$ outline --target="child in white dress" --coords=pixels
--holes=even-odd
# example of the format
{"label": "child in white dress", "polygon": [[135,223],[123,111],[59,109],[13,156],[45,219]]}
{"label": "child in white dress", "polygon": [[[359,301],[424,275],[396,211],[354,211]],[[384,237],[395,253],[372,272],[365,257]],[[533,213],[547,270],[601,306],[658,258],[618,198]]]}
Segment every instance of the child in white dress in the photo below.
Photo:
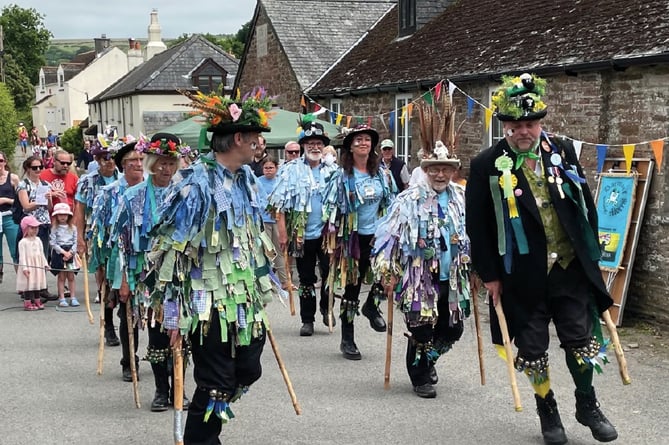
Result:
{"label": "child in white dress", "polygon": [[76,257],[77,247],[77,230],[73,223],[73,213],[67,203],[59,203],[54,205],[52,216],[52,227],[50,235],[51,259],[50,263],[53,275],[57,275],[57,283],[59,295],[59,306],[63,307],[67,307],[68,303],[65,298],[65,283],[67,282],[70,293],[70,301],[69,306],[75,307],[80,305],[76,297],[76,287],[75,274],[79,269],[79,265]]}
{"label": "child in white dress", "polygon": [[39,221],[32,215],[28,215],[23,218],[20,225],[23,233],[23,238],[18,242],[19,258],[19,267],[16,282],[16,290],[22,293],[24,300],[24,310],[28,311],[43,310],[44,306],[40,298],[40,291],[47,289],[46,276],[46,270],[49,266],[45,256],[41,240],[37,237],[38,229],[40,225]]}

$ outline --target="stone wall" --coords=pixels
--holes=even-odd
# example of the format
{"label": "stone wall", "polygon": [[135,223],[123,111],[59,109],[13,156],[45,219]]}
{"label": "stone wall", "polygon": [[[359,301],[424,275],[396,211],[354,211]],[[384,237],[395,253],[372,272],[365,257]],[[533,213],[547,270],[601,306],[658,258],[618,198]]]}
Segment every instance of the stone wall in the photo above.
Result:
{"label": "stone wall", "polygon": [[142,118],[143,122],[144,134],[150,136],[166,127],[170,126],[183,121],[184,119],[188,117],[187,113],[181,112],[169,112],[156,111],[152,112],[144,112]]}

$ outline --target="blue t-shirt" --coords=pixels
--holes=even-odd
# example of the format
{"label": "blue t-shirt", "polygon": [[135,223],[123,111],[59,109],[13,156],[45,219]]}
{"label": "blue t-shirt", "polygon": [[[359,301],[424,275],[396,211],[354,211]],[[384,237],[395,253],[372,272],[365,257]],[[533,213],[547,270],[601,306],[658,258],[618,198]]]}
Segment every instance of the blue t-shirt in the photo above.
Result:
{"label": "blue t-shirt", "polygon": [[305,239],[309,240],[313,239],[317,239],[322,235],[322,231],[324,224],[322,220],[322,209],[321,180],[321,169],[319,165],[311,169],[315,184],[311,194],[311,211],[308,215],[305,230]]}
{"label": "blue t-shirt", "polygon": [[440,228],[441,234],[447,246],[447,250],[441,252],[440,265],[440,281],[444,281],[449,280],[450,274],[450,269],[452,253],[456,251],[456,247],[450,244],[450,238],[451,226],[450,219],[448,215],[448,209],[449,193],[447,189],[438,194],[438,202],[441,209],[445,216],[444,225]]}
{"label": "blue t-shirt", "polygon": [[362,199],[363,203],[358,208],[358,233],[361,235],[372,235],[375,233],[378,211],[381,200],[383,196],[383,185],[378,176],[371,177],[368,173],[363,173],[354,168],[354,175],[356,192],[359,199]]}
{"label": "blue t-shirt", "polygon": [[274,188],[277,180],[276,176],[272,179],[267,179],[264,175],[257,178],[257,182],[259,186],[258,200],[262,215],[263,222],[270,223],[276,223],[275,219],[272,218],[269,213],[266,209],[268,204],[267,198]]}

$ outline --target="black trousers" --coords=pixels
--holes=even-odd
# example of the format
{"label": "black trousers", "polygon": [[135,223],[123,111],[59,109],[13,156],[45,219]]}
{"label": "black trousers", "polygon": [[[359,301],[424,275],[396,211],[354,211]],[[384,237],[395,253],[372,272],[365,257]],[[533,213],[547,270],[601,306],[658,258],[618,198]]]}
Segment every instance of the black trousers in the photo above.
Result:
{"label": "black trousers", "polygon": [[[120,362],[122,367],[130,367],[130,358],[129,341],[128,326],[126,312],[126,303],[122,302],[119,300],[117,313],[120,318],[118,336],[120,340],[122,349],[122,358]],[[138,329],[136,325],[133,330],[134,346],[134,355],[136,363],[140,360],[136,354],[138,349]],[[117,292],[115,289],[113,292]]]}
{"label": "black trousers", "polygon": [[[301,287],[314,286],[318,279],[315,270],[317,260],[319,265],[321,279],[320,300],[320,311],[327,314],[328,306],[328,293],[326,287],[326,282],[329,272],[329,257],[322,248],[322,237],[304,241],[304,255],[295,259]],[[311,295],[304,295],[300,297],[300,315],[303,323],[313,323],[315,319],[316,307],[316,299],[311,297]]]}
{"label": "black trousers", "polygon": [[209,390],[216,389],[233,396],[238,387],[249,386],[260,378],[262,371],[260,360],[266,337],[264,329],[261,336],[252,340],[248,346],[234,346],[232,332],[228,332],[228,342],[221,342],[221,335],[218,311],[213,309],[210,319],[209,328],[206,336],[202,335],[202,324],[199,324],[195,331],[190,333],[195,382],[197,387],[192,398],[185,427],[184,440],[185,445],[213,445],[221,443],[218,438],[221,432],[222,424],[221,420],[213,413],[205,423],[204,416],[209,400]]}
{"label": "black trousers", "polygon": [[540,298],[529,318],[528,322],[515,338],[515,343],[518,348],[518,355],[527,360],[534,360],[543,357],[549,346],[549,324],[552,319],[562,347],[578,348],[588,344],[592,336],[591,299],[590,283],[585,275],[578,259],[573,259],[565,270],[556,262],[547,276],[547,292],[544,298]]}
{"label": "black trousers", "polygon": [[448,301],[449,287],[449,281],[444,281],[439,283],[439,298],[437,302],[438,317],[437,322],[434,326],[430,324],[411,327],[407,322],[407,329],[411,332],[412,336],[407,345],[406,358],[406,365],[409,376],[413,386],[419,386],[430,382],[430,369],[435,365],[427,359],[426,354],[422,351],[418,363],[414,364],[418,347],[416,343],[423,344],[430,342],[434,345],[449,343],[453,343],[460,339],[464,330],[464,323],[460,321],[452,326],[449,326],[449,321],[451,314]]}
{"label": "black trousers", "polygon": [[345,286],[345,289],[343,299],[349,301],[359,301],[359,296],[362,283],[371,263],[370,258],[372,247],[371,242],[374,235],[358,235],[359,239],[360,256],[358,263],[359,278],[356,284],[350,284]]}

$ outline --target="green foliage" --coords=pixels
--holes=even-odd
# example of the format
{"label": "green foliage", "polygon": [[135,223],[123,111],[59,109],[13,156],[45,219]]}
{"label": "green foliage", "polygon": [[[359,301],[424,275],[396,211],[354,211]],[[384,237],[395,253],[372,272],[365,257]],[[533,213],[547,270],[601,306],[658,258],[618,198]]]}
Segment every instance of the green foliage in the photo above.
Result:
{"label": "green foliage", "polygon": [[15,106],[17,110],[30,110],[32,102],[34,98],[34,88],[30,80],[21,69],[14,59],[9,53],[4,56],[5,79],[6,85],[13,98]]}
{"label": "green foliage", "polygon": [[83,134],[82,129],[78,126],[73,126],[64,132],[60,139],[60,144],[62,148],[76,156],[81,150],[83,146]]}
{"label": "green foliage", "polygon": [[[51,66],[57,66],[62,63],[70,62],[76,55],[89,51],[94,50],[94,44],[91,42],[87,44],[86,42],[80,40],[68,41],[54,41],[52,40],[45,54],[46,61],[46,65]],[[127,47],[127,40],[125,40],[126,44]]]}
{"label": "green foliage", "polygon": [[[206,39],[212,43],[222,48],[227,52],[233,55],[238,59],[242,57],[246,41],[249,34],[251,22],[249,21],[241,27],[235,35],[215,35],[208,33],[201,35]],[[167,46],[172,47],[185,41],[191,37],[191,35],[185,33],[177,38],[169,42]]]}
{"label": "green foliage", "polygon": [[4,46],[6,54],[11,54],[18,65],[33,85],[38,84],[39,70],[46,62],[44,55],[49,44],[49,39],[53,36],[51,32],[44,28],[43,15],[33,8],[22,8],[13,4],[3,7],[0,17],[0,23],[3,27],[4,35]]}
{"label": "green foliage", "polygon": [[0,83],[0,148],[10,160],[13,159],[15,149],[18,137],[17,130],[17,125],[18,123],[13,100],[9,91],[4,83]]}

